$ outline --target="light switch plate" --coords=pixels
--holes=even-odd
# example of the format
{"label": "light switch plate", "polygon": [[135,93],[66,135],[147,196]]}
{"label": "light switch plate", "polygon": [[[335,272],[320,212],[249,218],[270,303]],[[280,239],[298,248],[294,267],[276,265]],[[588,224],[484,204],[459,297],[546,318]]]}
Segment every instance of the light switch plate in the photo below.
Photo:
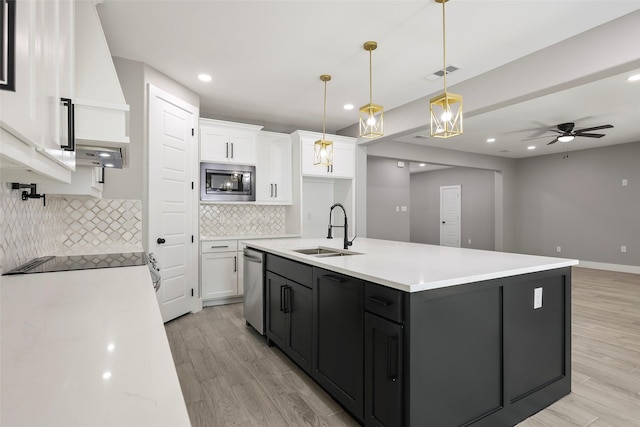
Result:
{"label": "light switch plate", "polygon": [[538,309],[542,307],[543,303],[543,289],[544,288],[540,287],[534,289],[534,298],[533,307],[534,309]]}

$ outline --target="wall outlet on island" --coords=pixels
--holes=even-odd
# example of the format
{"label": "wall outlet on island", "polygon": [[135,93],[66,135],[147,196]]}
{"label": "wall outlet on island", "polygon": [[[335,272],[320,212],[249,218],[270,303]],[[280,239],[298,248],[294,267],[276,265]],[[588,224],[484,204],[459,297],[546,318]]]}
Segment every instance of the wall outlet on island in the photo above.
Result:
{"label": "wall outlet on island", "polygon": [[620,249],[622,253],[626,253],[627,251],[627,247],[623,245],[623,246],[620,247]]}
{"label": "wall outlet on island", "polygon": [[561,246],[557,246],[556,248],[556,252],[559,253],[561,253]]}
{"label": "wall outlet on island", "polygon": [[469,237],[468,242],[469,246],[471,244],[471,240]]}

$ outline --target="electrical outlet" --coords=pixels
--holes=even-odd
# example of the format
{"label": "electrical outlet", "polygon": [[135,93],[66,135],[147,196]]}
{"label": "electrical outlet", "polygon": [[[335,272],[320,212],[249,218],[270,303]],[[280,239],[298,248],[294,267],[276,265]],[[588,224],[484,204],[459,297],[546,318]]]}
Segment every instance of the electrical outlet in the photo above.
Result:
{"label": "electrical outlet", "polygon": [[402,212],[407,212],[408,209],[407,206],[402,206],[401,209]]}
{"label": "electrical outlet", "polygon": [[556,248],[556,252],[559,253],[561,253],[561,246],[557,246]]}
{"label": "electrical outlet", "polygon": [[626,179],[622,179],[622,186],[627,186],[628,184],[628,180]]}
{"label": "electrical outlet", "polygon": [[627,247],[624,245],[623,244],[620,248],[620,249],[622,253],[626,253],[627,251]]}
{"label": "electrical outlet", "polygon": [[471,239],[468,239],[468,243],[470,246],[471,242]]}

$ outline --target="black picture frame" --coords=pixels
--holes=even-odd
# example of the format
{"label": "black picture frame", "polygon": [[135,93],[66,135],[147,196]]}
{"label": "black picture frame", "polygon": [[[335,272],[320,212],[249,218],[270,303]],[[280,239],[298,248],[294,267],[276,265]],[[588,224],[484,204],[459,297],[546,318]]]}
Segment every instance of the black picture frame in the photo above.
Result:
{"label": "black picture frame", "polygon": [[16,6],[16,0],[0,0],[0,35],[1,39],[0,44],[0,90],[15,91],[15,28]]}

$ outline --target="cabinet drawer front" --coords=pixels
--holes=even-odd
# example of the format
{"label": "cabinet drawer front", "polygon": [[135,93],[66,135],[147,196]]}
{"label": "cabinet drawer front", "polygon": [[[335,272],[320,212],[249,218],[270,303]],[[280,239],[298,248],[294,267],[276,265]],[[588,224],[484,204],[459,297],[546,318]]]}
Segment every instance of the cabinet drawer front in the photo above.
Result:
{"label": "cabinet drawer front", "polygon": [[219,241],[205,241],[201,242],[201,253],[226,252],[237,251],[237,240],[221,240]]}
{"label": "cabinet drawer front", "polygon": [[267,259],[266,266],[267,270],[271,271],[281,276],[310,288],[312,288],[313,278],[313,271],[311,266],[303,264],[273,255],[267,253]]}
{"label": "cabinet drawer front", "polygon": [[366,283],[365,288],[365,310],[379,315],[390,320],[401,323],[404,321],[403,298],[403,292],[395,289],[371,283]]}

